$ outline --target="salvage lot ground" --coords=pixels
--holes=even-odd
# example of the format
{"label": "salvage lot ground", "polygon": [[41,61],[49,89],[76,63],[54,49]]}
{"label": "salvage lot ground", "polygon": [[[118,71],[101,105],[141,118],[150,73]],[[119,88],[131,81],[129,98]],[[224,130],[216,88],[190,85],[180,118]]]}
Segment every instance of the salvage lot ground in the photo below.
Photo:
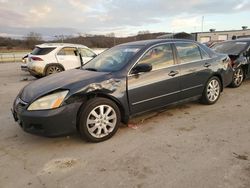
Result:
{"label": "salvage lot ground", "polygon": [[31,135],[22,131],[14,121],[11,115],[10,110],[13,100],[22,87],[35,79],[20,71],[17,63],[0,64],[0,170],[0,187],[102,187],[165,187],[184,188],[188,187],[221,188],[250,188],[250,80],[245,81],[241,87],[237,89],[226,88],[220,99],[215,105],[209,106],[200,105],[197,101],[173,107],[167,110],[142,116],[132,120],[138,126],[131,128],[122,126],[113,138],[103,143],[93,144],[82,141],[77,134],[58,138],[47,138]]}

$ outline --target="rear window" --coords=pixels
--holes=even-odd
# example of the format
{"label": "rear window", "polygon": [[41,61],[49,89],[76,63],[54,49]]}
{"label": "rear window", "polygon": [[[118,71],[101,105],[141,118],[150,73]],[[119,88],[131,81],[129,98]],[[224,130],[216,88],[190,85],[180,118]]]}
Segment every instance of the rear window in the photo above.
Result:
{"label": "rear window", "polygon": [[55,49],[56,48],[50,48],[52,47],[46,48],[35,47],[35,49],[30,53],[33,55],[45,55],[49,53]]}
{"label": "rear window", "polygon": [[215,44],[212,48],[213,50],[219,53],[224,53],[230,55],[238,55],[247,48],[248,43],[246,42],[239,42],[236,41],[232,42],[227,42],[219,43]]}

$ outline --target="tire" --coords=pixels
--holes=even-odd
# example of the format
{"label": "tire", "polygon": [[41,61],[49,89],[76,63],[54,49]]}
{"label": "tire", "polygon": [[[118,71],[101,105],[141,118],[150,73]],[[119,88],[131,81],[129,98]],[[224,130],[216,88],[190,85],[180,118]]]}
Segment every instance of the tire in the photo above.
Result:
{"label": "tire", "polygon": [[80,112],[78,126],[78,130],[82,138],[87,141],[92,142],[101,142],[106,140],[112,137],[116,132],[119,126],[121,118],[120,111],[116,104],[110,100],[109,99],[97,97],[90,100],[84,106],[81,110]]}
{"label": "tire", "polygon": [[235,88],[239,87],[242,83],[244,79],[244,71],[242,67],[238,67],[234,72],[233,76],[233,80],[230,85],[230,87]]}
{"label": "tire", "polygon": [[62,67],[61,67],[57,65],[51,65],[47,67],[45,75],[47,76],[53,74],[60,72],[64,71],[63,70]]}
{"label": "tire", "polygon": [[207,82],[202,95],[201,99],[201,103],[209,105],[216,103],[220,96],[221,90],[222,85],[220,79],[218,78],[219,77],[213,76]]}

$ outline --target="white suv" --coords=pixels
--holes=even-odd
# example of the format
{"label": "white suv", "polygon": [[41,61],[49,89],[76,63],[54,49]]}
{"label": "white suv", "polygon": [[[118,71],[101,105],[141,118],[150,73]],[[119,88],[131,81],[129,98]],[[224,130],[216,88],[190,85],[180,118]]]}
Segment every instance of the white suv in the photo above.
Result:
{"label": "white suv", "polygon": [[96,56],[96,55],[92,50],[87,47],[83,45],[73,44],[61,43],[63,44],[51,43],[44,43],[46,44],[37,45],[34,49],[30,54],[28,54],[27,62],[27,66],[28,70],[31,74],[32,75],[36,77],[41,77],[45,76],[66,70],[77,68],[86,63]]}

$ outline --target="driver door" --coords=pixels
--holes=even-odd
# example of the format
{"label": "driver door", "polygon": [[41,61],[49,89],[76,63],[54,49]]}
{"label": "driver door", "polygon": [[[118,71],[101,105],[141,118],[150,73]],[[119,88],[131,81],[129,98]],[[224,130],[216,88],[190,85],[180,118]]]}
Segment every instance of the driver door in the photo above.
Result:
{"label": "driver door", "polygon": [[129,103],[130,109],[132,114],[136,114],[142,112],[161,107],[179,100],[180,96],[180,74],[179,65],[175,64],[172,47],[173,46],[169,43],[154,47],[150,49],[146,53],[138,62],[138,64],[143,63],[147,63],[152,65],[152,70],[149,72],[129,75],[127,79],[127,83]]}

